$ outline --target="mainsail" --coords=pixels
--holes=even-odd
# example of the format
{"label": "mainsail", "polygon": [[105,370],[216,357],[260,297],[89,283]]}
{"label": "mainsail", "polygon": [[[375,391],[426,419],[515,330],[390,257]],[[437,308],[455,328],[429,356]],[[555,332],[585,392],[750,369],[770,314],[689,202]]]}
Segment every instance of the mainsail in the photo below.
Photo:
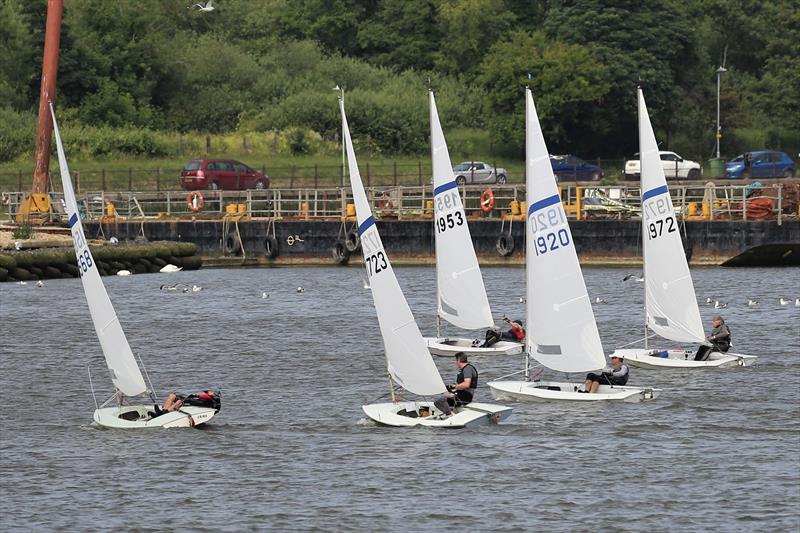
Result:
{"label": "mainsail", "polygon": [[661,337],[678,342],[703,343],[705,339],[692,279],[686,259],[676,216],[660,159],[658,147],[647,110],[642,90],[638,89],[639,140],[640,144],[643,253],[647,326]]}
{"label": "mainsail", "polygon": [[467,222],[466,216],[455,180],[446,143],[439,119],[433,92],[429,90],[434,198],[434,215],[437,273],[438,315],[455,326],[465,329],[483,329],[493,325],[492,315]]}
{"label": "mainsail", "polygon": [[107,293],[87,243],[79,216],[77,202],[75,197],[65,154],[52,103],[49,104],[53,125],[66,207],[83,288],[96,332],[101,345],[112,380],[117,389],[126,395],[133,396],[146,392],[147,388],[143,378]]}
{"label": "mainsail", "polygon": [[400,287],[379,235],[363,186],[350,135],[343,103],[340,99],[340,105],[351,186],[357,215],[358,227],[365,262],[385,350],[389,372],[394,381],[410,392],[425,396],[445,393],[446,389]]}
{"label": "mainsail", "polygon": [[565,372],[580,372],[602,368],[606,364],[601,342],[565,212],[561,200],[530,89],[526,89],[526,197],[528,206],[526,232],[527,312],[527,336],[528,352],[543,365],[553,370]]}

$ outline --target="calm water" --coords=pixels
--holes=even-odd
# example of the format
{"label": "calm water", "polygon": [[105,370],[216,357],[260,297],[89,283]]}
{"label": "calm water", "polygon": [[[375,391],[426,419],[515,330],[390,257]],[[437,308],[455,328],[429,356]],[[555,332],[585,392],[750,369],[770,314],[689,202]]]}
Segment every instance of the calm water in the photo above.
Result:
{"label": "calm water", "polygon": [[[663,397],[648,404],[516,404],[513,416],[501,426],[459,431],[400,430],[378,427],[364,421],[360,407],[386,393],[385,362],[370,292],[362,288],[361,268],[318,268],[223,270],[104,279],[135,352],[141,353],[158,393],[194,385],[221,385],[224,392],[223,409],[210,427],[202,430],[140,431],[102,430],[90,426],[94,406],[86,368],[90,365],[100,401],[112,392],[78,279],[49,281],[44,289],[0,283],[0,386],[4,392],[0,412],[0,529],[210,530],[533,531],[679,531],[796,530],[800,527],[800,400],[800,308],[779,306],[778,297],[800,297],[800,272],[796,269],[694,270],[698,299],[716,298],[731,304],[724,314],[731,326],[736,350],[761,356],[754,368],[698,372],[633,370],[631,383],[663,387]],[[594,308],[607,351],[642,335],[642,284],[620,281],[627,270],[585,269],[590,294],[609,301]],[[434,333],[433,268],[397,268],[399,278],[424,333]],[[495,313],[522,317],[523,269],[489,268],[483,270]],[[521,368],[520,357],[476,361],[483,382]],[[207,290],[187,294],[159,292],[160,283],[197,283]],[[451,360],[436,358],[447,382],[456,374]],[[716,310],[700,305],[706,324]],[[748,297],[762,300],[756,309],[745,306]],[[491,400],[484,385],[477,398]]]}

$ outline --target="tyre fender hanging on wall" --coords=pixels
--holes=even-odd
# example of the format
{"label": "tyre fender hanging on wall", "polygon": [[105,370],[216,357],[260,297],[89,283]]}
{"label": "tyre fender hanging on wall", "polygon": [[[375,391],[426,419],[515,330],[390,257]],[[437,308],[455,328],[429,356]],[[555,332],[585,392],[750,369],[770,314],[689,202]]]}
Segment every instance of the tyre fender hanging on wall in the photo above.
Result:
{"label": "tyre fender hanging on wall", "polygon": [[496,248],[499,254],[504,257],[510,256],[514,252],[515,244],[513,236],[509,233],[505,233],[500,235],[497,239],[496,244]]}

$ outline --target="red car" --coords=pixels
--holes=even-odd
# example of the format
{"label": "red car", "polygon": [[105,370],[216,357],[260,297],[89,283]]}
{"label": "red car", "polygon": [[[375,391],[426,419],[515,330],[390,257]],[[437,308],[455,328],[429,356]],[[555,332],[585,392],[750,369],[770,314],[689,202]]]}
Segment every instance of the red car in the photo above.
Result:
{"label": "red car", "polygon": [[204,160],[190,160],[181,171],[180,184],[186,190],[209,189],[214,190],[223,189],[228,190],[265,189],[269,187],[269,177],[237,160],[211,159]]}

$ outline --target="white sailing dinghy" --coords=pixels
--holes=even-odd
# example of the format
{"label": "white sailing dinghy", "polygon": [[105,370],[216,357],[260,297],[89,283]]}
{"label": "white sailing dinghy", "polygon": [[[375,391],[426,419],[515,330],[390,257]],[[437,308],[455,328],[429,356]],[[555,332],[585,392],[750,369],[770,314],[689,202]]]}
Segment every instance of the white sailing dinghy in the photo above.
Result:
{"label": "white sailing dinghy", "polygon": [[680,349],[648,349],[647,328],[663,338],[680,343],[708,344],[704,332],[691,275],[685,255],[676,216],[660,159],[658,148],[641,88],[637,91],[638,99],[639,133],[641,165],[642,229],[646,327],[645,348],[615,350],[615,354],[623,356],[628,365],[643,368],[703,368],[749,366],[754,363],[756,356],[712,351],[705,361],[694,361],[695,351]]}
{"label": "white sailing dinghy", "polygon": [[135,397],[149,392],[105,288],[86,240],[80,219],[64,150],[52,103],[49,104],[51,113],[66,207],[83,288],[93,322],[116,392],[110,399],[96,409],[93,416],[95,423],[101,426],[112,428],[193,427],[209,422],[219,410],[219,394],[214,408],[185,404],[178,410],[155,416],[154,401],[151,394],[151,402],[139,405],[123,404],[126,397]]}
{"label": "white sailing dinghy", "polygon": [[475,402],[455,409],[452,416],[444,418],[432,401],[397,401],[394,392],[394,383],[417,396],[438,396],[446,393],[446,388],[425,343],[397,280],[381,240],[364,190],[352,144],[343,103],[340,98],[340,103],[350,179],[357,216],[358,227],[365,264],[384,345],[393,402],[364,405],[363,410],[370,419],[382,425],[401,427],[416,426],[458,428],[499,422],[509,416],[513,409],[503,406]]}
{"label": "white sailing dinghy", "polygon": [[437,276],[437,337],[425,338],[430,353],[442,356],[451,356],[460,351],[472,356],[481,355],[510,355],[522,353],[523,343],[502,340],[489,347],[476,347],[472,338],[444,337],[440,335],[441,318],[459,328],[467,330],[484,330],[494,326],[491,311],[467,222],[466,215],[454,176],[448,150],[439,119],[433,92],[429,90],[434,198],[434,218]]}
{"label": "white sailing dinghy", "polygon": [[588,295],[567,219],[555,179],[530,89],[526,89],[526,198],[528,207],[526,229],[527,324],[525,381],[500,380],[487,383],[495,399],[600,401],[609,400],[636,402],[651,400],[659,395],[660,389],[629,386],[601,385],[597,393],[578,393],[584,383],[530,380],[530,357],[548,369],[564,373],[586,372],[603,368],[606,362],[590,299]]}

